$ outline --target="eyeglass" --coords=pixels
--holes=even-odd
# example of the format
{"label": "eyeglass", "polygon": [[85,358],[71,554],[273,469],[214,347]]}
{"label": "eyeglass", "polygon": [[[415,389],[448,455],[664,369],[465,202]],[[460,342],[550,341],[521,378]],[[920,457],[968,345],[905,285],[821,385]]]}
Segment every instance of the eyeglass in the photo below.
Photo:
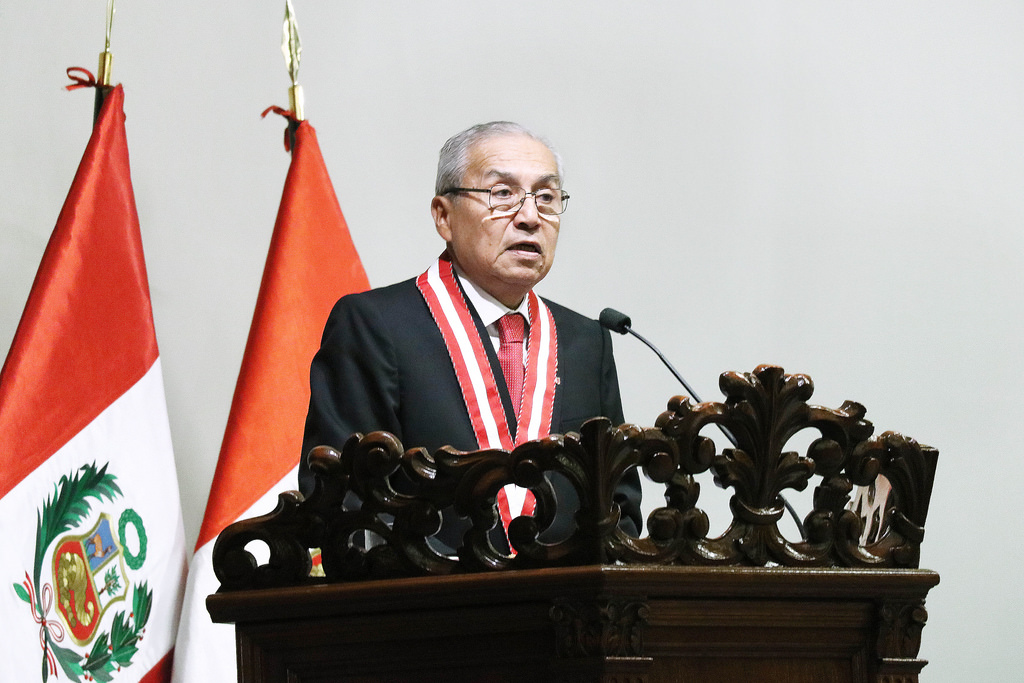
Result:
{"label": "eyeglass", "polygon": [[504,184],[499,184],[489,188],[451,188],[441,194],[448,194],[458,192],[473,192],[488,193],[488,205],[490,209],[502,212],[516,212],[523,204],[527,196],[533,196],[539,213],[549,215],[559,215],[565,211],[570,195],[563,190],[549,189],[542,189],[535,192],[529,192],[520,187],[509,186]]}

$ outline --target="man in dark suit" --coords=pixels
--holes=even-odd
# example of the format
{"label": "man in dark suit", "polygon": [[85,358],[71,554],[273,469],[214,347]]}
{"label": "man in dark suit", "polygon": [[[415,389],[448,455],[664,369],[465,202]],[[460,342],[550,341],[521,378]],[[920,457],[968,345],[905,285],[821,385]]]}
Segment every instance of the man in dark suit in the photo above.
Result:
{"label": "man in dark suit", "polygon": [[[322,444],[341,446],[353,432],[389,431],[407,447],[423,446],[431,452],[447,444],[461,450],[507,447],[552,433],[575,431],[589,418],[603,415],[619,425],[623,419],[610,336],[597,322],[534,295],[533,288],[548,273],[553,261],[561,217],[569,197],[561,188],[561,162],[545,142],[515,123],[497,122],[476,126],[451,138],[441,150],[435,196],[430,207],[438,234],[446,241],[446,251],[423,275],[405,282],[342,298],[332,311],[311,370],[311,397],[302,453]],[[625,530],[635,533],[640,528],[639,479],[634,471],[617,492]],[[530,513],[531,494],[520,496],[509,488],[502,519]],[[300,467],[300,488],[308,494],[313,481],[304,459]],[[571,525],[571,515],[566,515],[560,526]]]}

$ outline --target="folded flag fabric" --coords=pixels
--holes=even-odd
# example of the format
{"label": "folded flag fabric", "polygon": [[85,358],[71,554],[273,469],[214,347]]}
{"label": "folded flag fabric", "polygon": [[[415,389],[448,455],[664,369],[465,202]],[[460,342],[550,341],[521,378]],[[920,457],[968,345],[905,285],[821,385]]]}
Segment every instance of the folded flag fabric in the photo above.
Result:
{"label": "folded flag fabric", "polygon": [[367,289],[368,283],[335,194],[312,126],[306,121],[296,124],[289,168],[219,458],[190,571],[174,664],[174,682],[236,680],[234,631],[231,625],[211,623],[204,599],[219,588],[211,560],[215,538],[229,523],[273,511],[279,492],[296,488],[304,422],[309,400],[309,368],[331,307],[341,295]]}

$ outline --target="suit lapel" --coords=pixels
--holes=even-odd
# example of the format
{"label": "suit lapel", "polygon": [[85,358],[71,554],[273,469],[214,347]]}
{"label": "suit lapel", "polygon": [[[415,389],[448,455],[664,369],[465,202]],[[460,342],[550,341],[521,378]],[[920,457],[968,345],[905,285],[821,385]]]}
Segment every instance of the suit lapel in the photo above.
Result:
{"label": "suit lapel", "polygon": [[[552,433],[562,433],[561,421],[562,417],[563,392],[561,384],[566,366],[561,361],[557,371],[556,378],[555,391],[552,405],[551,428]],[[558,354],[559,359],[566,358],[563,354],[563,339],[562,335],[571,331],[563,329],[564,322],[559,315],[555,306],[551,306],[551,302],[546,299],[541,297],[551,312],[555,325],[560,331],[557,338]]]}

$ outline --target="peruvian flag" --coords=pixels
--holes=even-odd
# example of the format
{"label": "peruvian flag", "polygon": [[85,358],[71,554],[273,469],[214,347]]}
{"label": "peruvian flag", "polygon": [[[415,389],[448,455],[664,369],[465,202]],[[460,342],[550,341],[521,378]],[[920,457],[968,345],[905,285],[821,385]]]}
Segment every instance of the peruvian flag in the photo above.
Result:
{"label": "peruvian flag", "polygon": [[237,680],[233,625],[211,623],[204,599],[219,588],[212,566],[212,552],[216,536],[232,522],[273,511],[279,493],[297,487],[297,471],[309,398],[309,368],[331,308],[342,295],[367,289],[368,283],[329,178],[312,125],[304,121],[294,127],[294,147],[219,458],[188,579],[185,603],[178,634],[173,680],[181,682]]}
{"label": "peruvian flag", "polygon": [[179,495],[138,219],[130,175],[122,87],[104,88],[105,96],[90,139],[43,258],[11,348],[0,375],[0,517],[6,530],[4,552],[0,554],[0,609],[4,622],[0,648],[2,678],[11,681],[168,681],[185,577],[185,547]]}

